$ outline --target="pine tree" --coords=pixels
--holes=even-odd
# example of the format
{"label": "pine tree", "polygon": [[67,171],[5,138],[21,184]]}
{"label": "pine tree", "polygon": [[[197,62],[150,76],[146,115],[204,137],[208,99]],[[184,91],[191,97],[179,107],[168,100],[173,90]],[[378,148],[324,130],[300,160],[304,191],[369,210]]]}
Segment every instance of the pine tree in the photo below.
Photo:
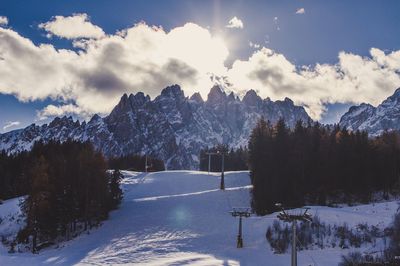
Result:
{"label": "pine tree", "polygon": [[50,194],[52,189],[49,180],[48,170],[49,166],[44,156],[40,156],[34,163],[31,171],[32,183],[31,192],[23,203],[22,208],[26,216],[26,220],[25,237],[32,237],[32,246],[31,250],[33,254],[37,251],[38,237],[44,236],[43,238],[47,237],[49,233],[54,227],[49,223],[54,220],[51,217]]}
{"label": "pine tree", "polygon": [[121,188],[120,187],[120,183],[122,179],[122,175],[120,171],[118,169],[114,169],[111,176],[109,185],[111,206],[113,209],[117,208],[121,201],[123,197],[123,192]]}

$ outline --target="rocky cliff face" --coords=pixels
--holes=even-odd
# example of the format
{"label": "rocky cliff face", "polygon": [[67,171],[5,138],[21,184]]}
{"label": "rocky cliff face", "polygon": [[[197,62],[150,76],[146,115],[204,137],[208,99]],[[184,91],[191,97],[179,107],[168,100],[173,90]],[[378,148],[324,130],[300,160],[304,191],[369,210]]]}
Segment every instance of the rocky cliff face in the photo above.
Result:
{"label": "rocky cliff face", "polygon": [[339,125],[348,129],[353,130],[358,130],[367,131],[370,135],[375,136],[379,135],[386,130],[400,130],[400,88],[395,91],[395,93],[389,97],[379,105],[375,107],[369,104],[364,103],[358,106],[354,106],[350,108],[348,112],[343,115],[339,123]]}
{"label": "rocky cliff face", "polygon": [[12,153],[30,149],[35,141],[40,140],[46,141],[53,139],[64,141],[69,138],[81,141],[90,141],[107,156],[117,156],[133,153],[139,153],[152,155],[164,160],[168,169],[194,169],[198,168],[200,149],[222,143],[227,144],[232,147],[246,146],[252,129],[261,116],[275,123],[279,118],[283,117],[290,127],[294,126],[297,120],[308,121],[309,117],[303,107],[295,106],[291,100],[287,98],[283,101],[272,101],[268,99],[262,99],[251,89],[241,100],[233,94],[226,95],[218,86],[212,87],[205,102],[197,92],[188,99],[177,84],[166,88],[154,100],[140,92],[135,95],[123,95],[120,101],[108,116],[103,118],[96,115],[88,122],[73,121],[72,117],[55,118],[50,124],[40,126],[32,125],[24,129],[13,131],[0,135],[0,148]]}

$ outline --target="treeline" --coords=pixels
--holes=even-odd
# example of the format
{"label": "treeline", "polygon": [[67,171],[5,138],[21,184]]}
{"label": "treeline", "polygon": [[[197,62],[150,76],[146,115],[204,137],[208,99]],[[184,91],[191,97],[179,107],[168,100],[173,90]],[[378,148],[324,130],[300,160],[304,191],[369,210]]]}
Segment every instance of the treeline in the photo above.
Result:
{"label": "treeline", "polygon": [[[124,156],[118,157],[109,158],[108,163],[109,169],[119,169],[137,171],[141,172],[145,172],[146,156],[143,156],[132,154]],[[165,171],[165,166],[163,161],[159,159],[149,156],[147,156],[147,171],[151,172],[156,171]]]}
{"label": "treeline", "polygon": [[389,193],[393,191],[400,177],[400,135],[396,132],[386,132],[377,138],[369,139],[367,132],[351,132],[338,126],[324,127],[317,123],[310,123],[305,124],[299,121],[292,130],[287,127],[283,119],[279,120],[276,125],[261,119],[253,130],[249,142],[249,161],[251,172],[251,181],[253,185],[252,196],[252,206],[257,213],[262,214],[275,211],[275,203],[279,202],[292,207],[302,206],[306,204],[314,204],[325,205],[329,203],[329,199],[339,199],[350,202],[355,201],[369,202],[373,193],[379,191],[383,192],[384,197],[388,197]]}
{"label": "treeline", "polygon": [[225,153],[224,158],[224,171],[233,171],[248,170],[248,152],[247,148],[243,148],[241,147],[237,149],[230,148],[226,145],[218,145],[208,149],[201,150],[200,155],[200,171],[208,171],[209,157],[206,153],[220,153],[218,154],[211,155],[210,170],[212,172],[220,172],[222,164],[222,158],[221,153]]}
{"label": "treeline", "polygon": [[[122,176],[119,171],[107,173],[107,162],[101,153],[96,151],[89,142],[84,143],[69,141],[62,143],[51,141],[46,144],[39,142],[35,143],[31,151],[12,156],[1,155],[7,160],[0,163],[7,165],[8,173],[2,176],[2,182],[12,184],[7,186],[3,195],[24,195],[25,197],[21,204],[21,208],[25,218],[25,227],[20,230],[16,241],[26,246],[34,252],[58,240],[69,239],[75,236],[81,232],[99,224],[102,220],[106,219],[110,210],[117,208],[123,196],[119,184]],[[23,181],[23,186],[17,181],[12,181],[12,177]],[[12,243],[11,248],[13,249],[16,243]],[[13,171],[11,167],[17,167]]]}
{"label": "treeline", "polygon": [[[0,200],[3,200],[28,194],[30,188],[31,178],[28,173],[31,166],[32,156],[33,156],[32,152],[24,151],[14,154],[8,154],[4,151],[0,151]],[[109,158],[105,160],[107,169],[131,170],[134,171],[145,171],[145,164],[146,160],[145,156],[135,155],[129,155],[125,156]],[[147,161],[148,171],[161,171],[165,170],[164,162],[156,158],[148,156]]]}
{"label": "treeline", "polygon": [[30,157],[28,152],[22,152],[18,154],[13,155],[9,155],[4,151],[0,151],[0,199],[7,199],[27,194],[29,190],[29,186],[30,182],[26,174],[28,172]]}

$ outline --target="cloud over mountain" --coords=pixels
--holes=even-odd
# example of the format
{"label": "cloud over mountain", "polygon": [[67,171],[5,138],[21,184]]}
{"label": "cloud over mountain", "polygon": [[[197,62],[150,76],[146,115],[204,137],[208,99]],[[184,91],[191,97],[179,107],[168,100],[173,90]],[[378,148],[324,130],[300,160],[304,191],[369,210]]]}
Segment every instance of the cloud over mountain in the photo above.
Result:
{"label": "cloud over mountain", "polygon": [[337,64],[318,64],[311,66],[297,66],[283,55],[265,47],[257,47],[253,54],[247,60],[236,60],[230,68],[224,64],[229,54],[229,50],[222,40],[205,28],[193,23],[189,23],[166,31],[160,27],[150,26],[143,22],[113,34],[105,34],[101,28],[92,24],[86,14],[76,14],[70,17],[55,17],[49,22],[41,24],[42,28],[54,35],[72,40],[75,49],[59,49],[49,44],[35,44],[11,28],[0,27],[0,93],[14,95],[21,101],[29,101],[50,98],[66,103],[60,106],[50,106],[41,112],[44,116],[52,114],[71,113],[88,114],[109,112],[123,93],[135,93],[142,90],[153,97],[159,94],[161,89],[171,84],[180,84],[187,95],[199,91],[204,98],[218,76],[227,83],[227,89],[242,95],[245,90],[254,89],[263,97],[269,97],[274,100],[290,97],[297,104],[303,104],[313,118],[319,118],[323,112],[325,103],[348,102],[358,103],[365,102],[377,104],[393,93],[400,83],[400,50],[387,53],[373,47],[368,58],[351,53],[339,52]]}
{"label": "cloud over mountain", "polygon": [[6,130],[13,127],[20,125],[20,122],[18,121],[8,121],[8,123],[7,121],[3,127],[3,130]]}

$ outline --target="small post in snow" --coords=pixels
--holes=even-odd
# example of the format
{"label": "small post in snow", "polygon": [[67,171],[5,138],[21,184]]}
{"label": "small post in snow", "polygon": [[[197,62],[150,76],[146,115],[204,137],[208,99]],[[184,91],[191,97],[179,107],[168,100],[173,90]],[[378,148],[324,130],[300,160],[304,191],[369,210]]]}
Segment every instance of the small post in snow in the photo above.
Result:
{"label": "small post in snow", "polygon": [[211,157],[212,155],[216,155],[219,153],[213,152],[207,152],[206,155],[208,155],[208,174],[210,174],[211,168]]}
{"label": "small post in snow", "polygon": [[242,229],[242,217],[244,217],[246,218],[251,216],[250,208],[246,208],[248,207],[244,208],[233,208],[232,212],[231,210],[230,212],[233,217],[239,217],[239,226],[237,240],[237,248],[243,248],[243,244]]}

